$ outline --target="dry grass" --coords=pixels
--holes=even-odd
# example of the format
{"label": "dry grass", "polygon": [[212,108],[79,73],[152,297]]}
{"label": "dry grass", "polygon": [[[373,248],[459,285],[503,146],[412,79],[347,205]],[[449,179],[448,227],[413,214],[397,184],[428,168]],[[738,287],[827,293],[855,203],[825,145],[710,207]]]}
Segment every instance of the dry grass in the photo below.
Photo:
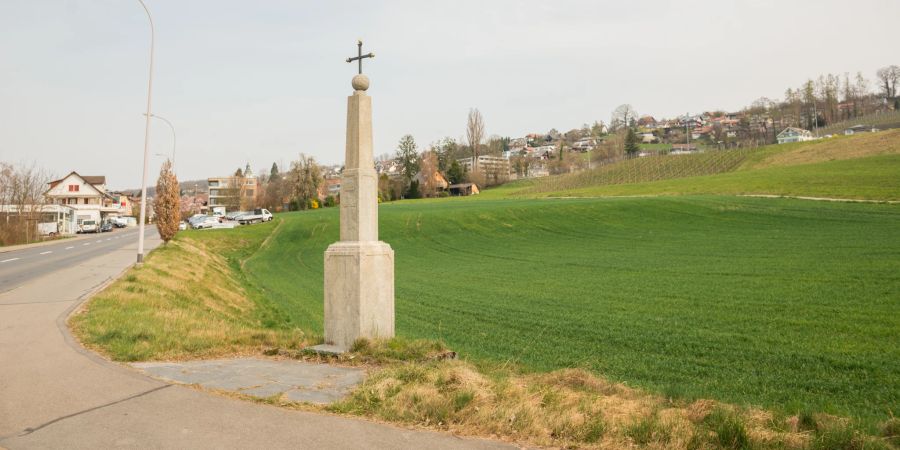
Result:
{"label": "dry grass", "polygon": [[697,449],[710,448],[806,448],[810,442],[810,432],[790,427],[790,418],[776,419],[770,412],[722,404],[709,400],[680,403],[602,379],[584,370],[567,369],[546,373],[523,373],[503,367],[481,367],[460,360],[432,360],[391,364],[376,371],[348,398],[327,408],[333,412],[367,416],[386,421],[447,431],[462,435],[487,437],[540,446],[619,449],[624,448]]}

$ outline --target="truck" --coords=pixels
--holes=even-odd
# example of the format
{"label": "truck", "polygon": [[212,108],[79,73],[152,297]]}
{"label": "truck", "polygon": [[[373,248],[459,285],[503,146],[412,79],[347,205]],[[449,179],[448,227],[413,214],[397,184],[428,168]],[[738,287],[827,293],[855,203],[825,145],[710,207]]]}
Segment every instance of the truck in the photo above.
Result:
{"label": "truck", "polygon": [[249,213],[242,215],[238,216],[236,219],[240,224],[245,225],[255,223],[266,222],[272,220],[273,216],[267,209],[262,208],[258,208],[253,211]]}

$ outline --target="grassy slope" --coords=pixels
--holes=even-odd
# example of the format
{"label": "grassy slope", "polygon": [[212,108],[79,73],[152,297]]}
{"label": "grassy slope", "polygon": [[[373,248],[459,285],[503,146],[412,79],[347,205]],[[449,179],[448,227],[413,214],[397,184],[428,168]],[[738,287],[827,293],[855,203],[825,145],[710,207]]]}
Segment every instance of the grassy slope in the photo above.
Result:
{"label": "grassy slope", "polygon": [[[900,210],[890,205],[827,204],[788,200],[701,197],[686,198],[412,202],[381,207],[381,236],[396,249],[397,328],[402,336],[443,339],[465,355],[494,360],[512,360],[535,370],[582,366],[619,380],[680,396],[706,397],[791,411],[803,407],[871,419],[885,417],[887,407],[900,403],[900,280]],[[281,309],[279,322],[320,331],[322,314],[322,252],[338,235],[336,210],[283,215],[284,228],[272,245],[253,256],[245,265],[249,280]]]}
{"label": "grassy slope", "polygon": [[302,344],[303,334],[274,320],[270,305],[253,291],[246,289],[239,265],[249,255],[257,250],[274,228],[274,223],[231,230],[216,230],[179,233],[176,239],[150,253],[143,267],[130,269],[128,273],[92,299],[85,310],[71,319],[73,329],[86,345],[107,354],[115,360],[126,361],[153,359],[167,360],[188,357],[207,357],[244,352],[257,352],[260,346],[280,346],[291,348]]}
{"label": "grassy slope", "polygon": [[[529,180],[486,191],[481,195],[486,198],[553,196],[679,195],[684,194],[763,194],[885,200],[900,200],[900,129],[880,133],[836,138],[821,141],[770,146],[745,155],[742,163],[732,172],[686,178],[674,178],[654,181],[647,176],[661,171],[652,168],[641,171],[631,170],[630,175],[644,181],[621,184],[623,179],[614,166],[599,169],[594,177],[584,173],[552,179]],[[717,164],[721,158],[714,153],[689,156],[696,159],[710,158],[711,165]],[[685,157],[673,156],[667,165]],[[623,166],[637,164],[632,161],[619,164]]]}

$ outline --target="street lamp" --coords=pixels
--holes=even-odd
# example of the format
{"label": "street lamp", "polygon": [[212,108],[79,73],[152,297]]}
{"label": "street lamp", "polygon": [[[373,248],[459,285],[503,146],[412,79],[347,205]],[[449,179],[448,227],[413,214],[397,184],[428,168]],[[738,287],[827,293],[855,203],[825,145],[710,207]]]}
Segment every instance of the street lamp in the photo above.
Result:
{"label": "street lamp", "polygon": [[143,0],[138,0],[145,11],[149,20],[151,36],[149,72],[147,104],[145,127],[145,140],[143,158],[143,169],[141,193],[141,201],[137,259],[137,263],[142,265],[144,253],[144,239],[146,215],[147,180],[148,176],[149,143],[151,111],[152,83],[153,77],[153,65],[155,34],[151,15]]}
{"label": "street lamp", "polygon": [[165,122],[169,126],[171,130],[173,135],[173,140],[172,157],[173,171],[175,164],[175,155],[177,140],[175,129],[172,123],[168,120],[163,117],[156,114],[150,114],[150,117],[156,118],[161,120]]}

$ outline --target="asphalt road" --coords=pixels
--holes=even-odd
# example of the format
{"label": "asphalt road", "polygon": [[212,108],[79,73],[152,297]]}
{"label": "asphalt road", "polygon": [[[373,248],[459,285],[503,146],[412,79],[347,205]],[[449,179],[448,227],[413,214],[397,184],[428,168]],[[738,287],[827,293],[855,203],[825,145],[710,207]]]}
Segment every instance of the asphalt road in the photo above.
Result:
{"label": "asphalt road", "polygon": [[[59,270],[77,265],[81,261],[105,255],[118,250],[131,241],[137,242],[138,236],[138,227],[117,229],[111,232],[83,235],[70,239],[62,239],[57,243],[26,248],[0,253],[0,292],[4,292],[18,287],[30,281]],[[154,226],[147,226],[145,230],[145,240],[158,234]]]}

